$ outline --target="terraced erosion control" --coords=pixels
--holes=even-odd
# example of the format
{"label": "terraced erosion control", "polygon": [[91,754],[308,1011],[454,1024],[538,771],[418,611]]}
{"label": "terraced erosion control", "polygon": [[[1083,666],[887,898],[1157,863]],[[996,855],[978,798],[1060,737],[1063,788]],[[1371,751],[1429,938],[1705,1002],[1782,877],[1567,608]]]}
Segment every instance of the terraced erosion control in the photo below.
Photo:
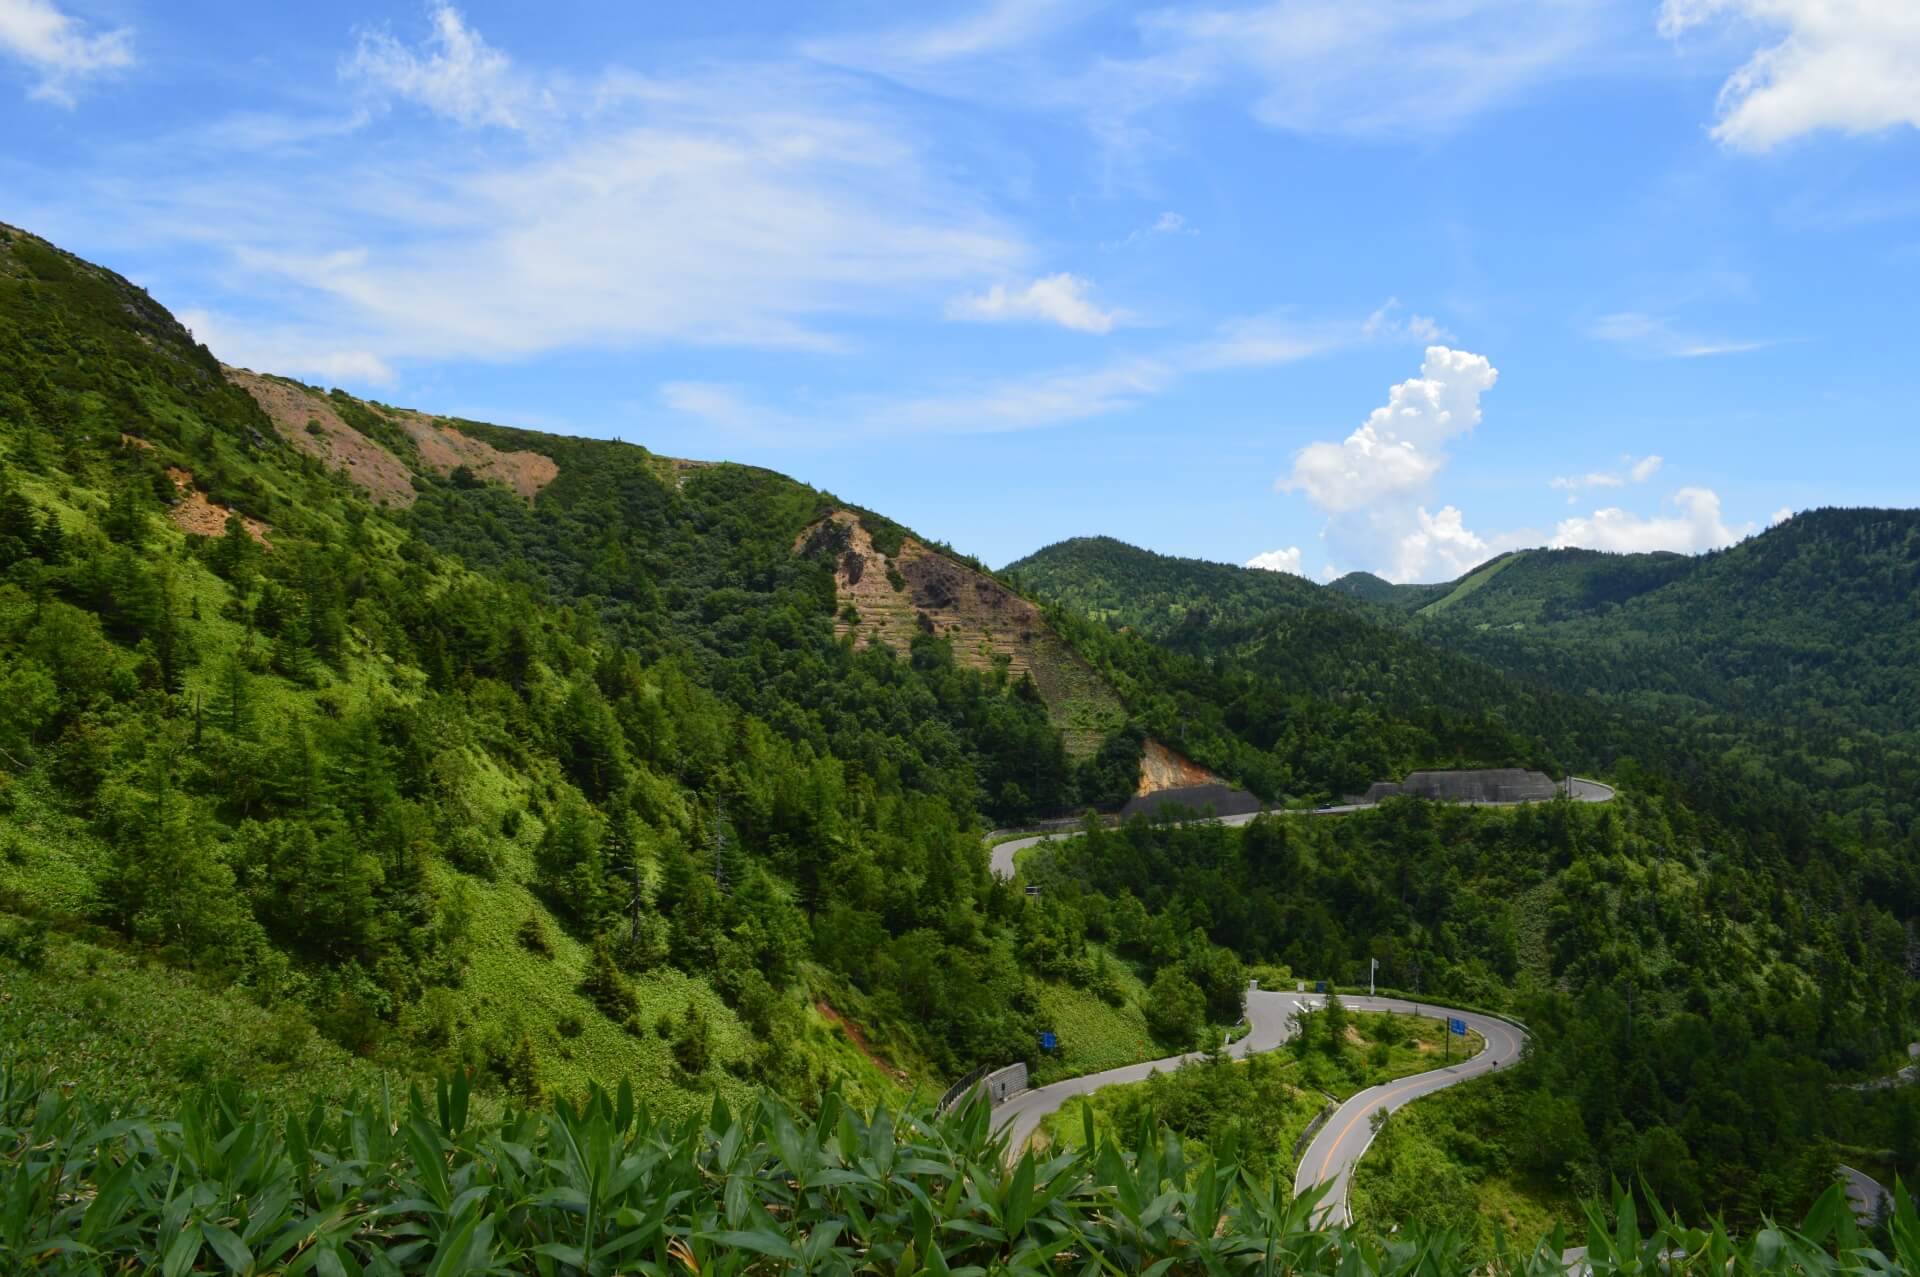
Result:
{"label": "terraced erosion control", "polygon": [[1104,738],[1125,724],[1125,711],[1116,693],[1047,623],[1039,607],[990,577],[906,535],[890,553],[877,546],[870,530],[855,511],[836,510],[803,531],[794,546],[797,553],[833,552],[839,615],[835,632],[906,652],[921,633],[949,639],[956,664],[984,672],[1003,667],[1010,679],[1031,678],[1071,758],[1088,758]]}

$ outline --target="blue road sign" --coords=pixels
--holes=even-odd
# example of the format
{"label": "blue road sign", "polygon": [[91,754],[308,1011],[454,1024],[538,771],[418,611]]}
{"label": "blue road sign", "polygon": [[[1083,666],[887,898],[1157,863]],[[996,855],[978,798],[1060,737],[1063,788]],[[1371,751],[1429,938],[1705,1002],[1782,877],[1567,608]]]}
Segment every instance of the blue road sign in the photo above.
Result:
{"label": "blue road sign", "polygon": [[1316,991],[1320,993],[1327,993],[1328,985],[1325,980],[1316,981]]}
{"label": "blue road sign", "polygon": [[1055,1051],[1057,1044],[1057,1038],[1054,1031],[1049,1030],[1041,1032],[1039,1036],[1042,1049],[1049,1052]]}
{"label": "blue road sign", "polygon": [[1464,1036],[1467,1032],[1467,1028],[1465,1023],[1462,1019],[1456,1018],[1449,1018],[1449,1029],[1452,1034]]}

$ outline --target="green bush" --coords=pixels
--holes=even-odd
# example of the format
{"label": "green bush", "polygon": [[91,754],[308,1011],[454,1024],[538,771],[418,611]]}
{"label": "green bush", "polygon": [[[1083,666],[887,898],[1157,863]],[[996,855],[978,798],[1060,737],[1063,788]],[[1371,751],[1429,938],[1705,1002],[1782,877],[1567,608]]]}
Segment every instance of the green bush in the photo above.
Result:
{"label": "green bush", "polygon": [[[437,1274],[490,1272],[538,1274],[960,1272],[1227,1274],[1340,1272],[1344,1277],[1546,1277],[1565,1273],[1562,1236],[1474,1255],[1456,1234],[1412,1225],[1390,1240],[1313,1224],[1318,1193],[1290,1201],[1229,1161],[1189,1160],[1178,1140],[1148,1141],[1136,1156],[1098,1139],[1056,1155],[1011,1157],[983,1102],[936,1120],[917,1112],[855,1111],[829,1090],[814,1121],[769,1098],[735,1115],[717,1100],[704,1121],[659,1122],[622,1085],[614,1095],[595,1086],[581,1102],[484,1118],[473,1112],[464,1074],[407,1095],[285,1113],[231,1087],[206,1090],[175,1113],[117,1112],[91,1097],[6,1067],[0,1083],[0,1267],[9,1273],[222,1272]],[[1920,1216],[1903,1190],[1885,1253],[1867,1248],[1838,1184],[1823,1195],[1797,1230],[1768,1227],[1739,1242],[1653,1212],[1647,1228],[1628,1194],[1589,1208],[1585,1261],[1593,1277],[1662,1272],[1677,1277],[1794,1273],[1817,1277],[1905,1277],[1920,1259]]]}

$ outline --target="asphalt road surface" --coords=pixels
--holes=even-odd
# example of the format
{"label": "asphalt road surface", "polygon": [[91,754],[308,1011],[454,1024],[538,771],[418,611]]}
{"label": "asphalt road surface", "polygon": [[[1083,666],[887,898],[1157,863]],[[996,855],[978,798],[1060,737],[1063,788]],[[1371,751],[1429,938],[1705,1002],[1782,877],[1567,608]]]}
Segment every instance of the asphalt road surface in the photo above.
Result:
{"label": "asphalt road surface", "polygon": [[1864,1223],[1871,1223],[1876,1217],[1884,1201],[1891,1210],[1891,1196],[1886,1188],[1867,1174],[1850,1166],[1842,1164],[1839,1169],[1846,1184],[1846,1190],[1857,1219]]}
{"label": "asphalt road surface", "polygon": [[[1350,1222],[1349,1187],[1352,1171],[1372,1141],[1375,1114],[1394,1111],[1419,1097],[1517,1063],[1527,1036],[1514,1024],[1491,1016],[1398,999],[1342,995],[1343,1004],[1357,1011],[1383,1011],[1462,1020],[1487,1043],[1481,1053],[1461,1062],[1371,1088],[1342,1103],[1306,1149],[1296,1174],[1295,1194],[1331,1180],[1334,1185],[1320,1207],[1321,1219]],[[995,1124],[1010,1133],[1014,1149],[1023,1146],[1044,1119],[1072,1099],[1111,1085],[1142,1081],[1155,1072],[1174,1069],[1200,1052],[1129,1065],[1032,1089],[1010,1099],[995,1112]],[[1245,1001],[1250,1033],[1226,1050],[1235,1059],[1282,1045],[1292,1033],[1295,1011],[1321,1005],[1319,995],[1250,990]],[[1001,842],[990,850],[992,872],[1006,880],[1014,877],[1016,854],[1042,842],[1079,835],[1076,827]],[[1573,777],[1570,795],[1579,802],[1610,802],[1616,791],[1598,782]],[[1362,810],[1366,805],[1334,805],[1295,815],[1336,815]],[[1249,813],[1219,818],[1222,825],[1245,826],[1260,813]]]}
{"label": "asphalt road surface", "polygon": [[[1321,1205],[1321,1218],[1338,1221],[1350,1220],[1347,1196],[1351,1171],[1372,1140],[1372,1115],[1383,1109],[1390,1112],[1419,1097],[1510,1065],[1518,1061],[1526,1035],[1513,1024],[1490,1016],[1395,998],[1343,995],[1341,1001],[1349,1010],[1418,1015],[1434,1019],[1458,1018],[1485,1040],[1484,1050],[1466,1060],[1362,1091],[1339,1106],[1306,1150],[1295,1179],[1295,1194],[1331,1179],[1335,1185]],[[1202,1055],[1198,1052],[1121,1067],[1062,1081],[1016,1095],[994,1112],[996,1126],[1010,1133],[1014,1149],[1022,1147],[1044,1119],[1073,1099],[1107,1086],[1142,1081],[1155,1072],[1171,1070]],[[1316,994],[1250,990],[1245,998],[1250,1033],[1226,1050],[1233,1059],[1276,1048],[1292,1037],[1296,1010],[1320,1008],[1325,998]]]}
{"label": "asphalt road surface", "polygon": [[1377,1114],[1392,1112],[1417,1099],[1469,1079],[1507,1068],[1519,1060],[1527,1035],[1515,1024],[1489,1015],[1391,999],[1343,997],[1341,1001],[1354,1010],[1416,1014],[1463,1020],[1467,1029],[1482,1036],[1486,1045],[1480,1053],[1461,1062],[1369,1088],[1344,1102],[1319,1131],[1302,1156],[1295,1176],[1295,1196],[1328,1181],[1334,1185],[1322,1203],[1317,1217],[1328,1222],[1351,1222],[1349,1191],[1352,1172],[1374,1137],[1373,1123]]}
{"label": "asphalt road surface", "polygon": [[[1079,828],[1073,827],[1016,839],[998,844],[990,850],[990,864],[993,872],[1001,878],[1010,879],[1015,875],[1015,858],[1020,851],[1057,838],[1071,838],[1079,835]],[[1581,802],[1607,802],[1615,797],[1615,789],[1599,782],[1577,778],[1572,779],[1572,799]],[[1367,809],[1375,804],[1342,804],[1283,814],[1313,815],[1318,816],[1346,814]],[[1218,823],[1233,827],[1248,825],[1259,813],[1246,813],[1219,818]],[[1524,805],[1520,804],[1489,804],[1494,805]]]}

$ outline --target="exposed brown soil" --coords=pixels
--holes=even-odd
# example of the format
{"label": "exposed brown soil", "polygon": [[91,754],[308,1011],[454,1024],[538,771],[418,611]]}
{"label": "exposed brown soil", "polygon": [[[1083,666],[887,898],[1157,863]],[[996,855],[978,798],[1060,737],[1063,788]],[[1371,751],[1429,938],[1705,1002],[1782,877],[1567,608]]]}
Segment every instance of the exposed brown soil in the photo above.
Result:
{"label": "exposed brown soil", "polygon": [[151,451],[155,448],[152,443],[136,436],[122,432],[119,437],[121,445],[125,447],[131,446],[144,451]]}
{"label": "exposed brown soil", "polygon": [[[224,536],[226,524],[233,511],[212,501],[194,486],[194,475],[178,467],[169,467],[166,472],[182,496],[168,511],[167,516],[174,524],[190,534],[212,537]],[[269,525],[246,516],[240,517],[249,534],[264,547],[272,548],[267,536]]]}
{"label": "exposed brown soil", "polygon": [[[228,380],[248,391],[269,417],[277,430],[297,451],[317,458],[364,489],[377,505],[406,508],[416,500],[409,467],[380,444],[366,437],[341,419],[325,397],[288,383],[240,369],[224,368]],[[318,432],[309,429],[309,422],[318,424]]]}
{"label": "exposed brown soil", "polygon": [[1038,607],[991,578],[907,536],[895,556],[882,555],[853,511],[835,511],[801,533],[794,546],[795,553],[834,552],[838,603],[853,606],[857,620],[836,619],[836,634],[856,634],[905,654],[916,634],[934,634],[950,640],[956,664],[987,672],[1003,664],[1010,680],[1029,675],[1072,757],[1087,757],[1124,719],[1124,711],[1113,689],[1047,625]]}
{"label": "exposed brown soil", "polygon": [[558,466],[551,458],[531,451],[503,452],[441,420],[415,412],[404,411],[385,414],[402,427],[415,445],[423,463],[444,476],[463,465],[479,477],[508,486],[529,502],[558,475]]}
{"label": "exposed brown soil", "polygon": [[854,1046],[880,1070],[900,1082],[907,1082],[910,1076],[903,1070],[894,1065],[872,1047],[857,1024],[841,1014],[822,998],[815,1005],[820,1014],[843,1033]]}
{"label": "exposed brown soil", "polygon": [[1221,777],[1154,740],[1149,739],[1144,742],[1139,781],[1136,796],[1143,797],[1162,791],[1226,783]]}

